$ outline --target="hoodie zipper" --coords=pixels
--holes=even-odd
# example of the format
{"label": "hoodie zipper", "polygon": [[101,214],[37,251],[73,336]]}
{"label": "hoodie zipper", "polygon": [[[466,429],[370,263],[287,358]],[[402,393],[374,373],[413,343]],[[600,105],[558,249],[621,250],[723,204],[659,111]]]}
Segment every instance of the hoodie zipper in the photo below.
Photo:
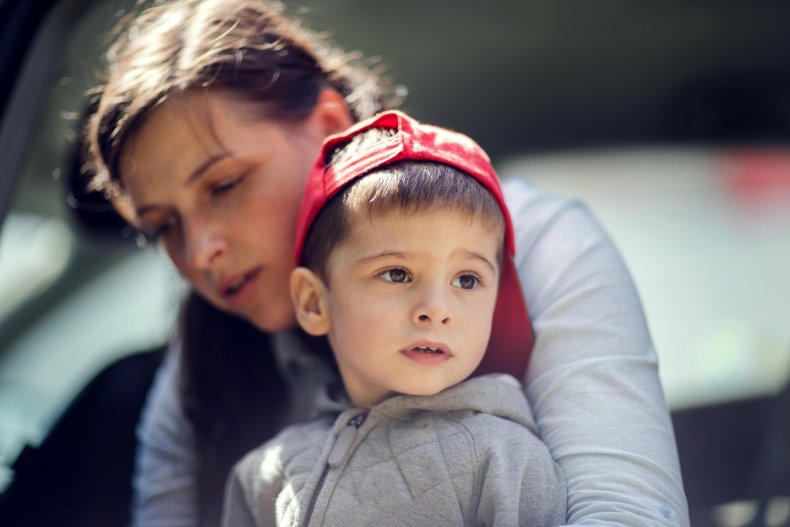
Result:
{"label": "hoodie zipper", "polygon": [[335,442],[330,451],[328,458],[311,499],[305,516],[305,520],[303,524],[306,527],[309,525],[317,500],[324,485],[330,469],[339,467],[345,462],[349,455],[358,431],[361,426],[367,418],[367,412],[362,412],[349,419],[346,426],[337,435]]}

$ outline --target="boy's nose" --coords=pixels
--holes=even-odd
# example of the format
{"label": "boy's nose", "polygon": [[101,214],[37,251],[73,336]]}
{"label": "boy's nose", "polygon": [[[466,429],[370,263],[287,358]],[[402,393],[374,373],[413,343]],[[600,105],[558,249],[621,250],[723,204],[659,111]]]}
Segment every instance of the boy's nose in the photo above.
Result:
{"label": "boy's nose", "polygon": [[439,295],[434,295],[429,298],[425,298],[413,311],[412,320],[415,324],[438,324],[447,325],[452,322],[452,316],[446,302]]}

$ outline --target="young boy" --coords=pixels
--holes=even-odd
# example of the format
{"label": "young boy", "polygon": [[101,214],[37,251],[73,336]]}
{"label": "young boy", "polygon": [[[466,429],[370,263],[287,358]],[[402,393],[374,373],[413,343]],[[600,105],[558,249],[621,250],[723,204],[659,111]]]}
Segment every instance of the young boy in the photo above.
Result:
{"label": "young boy", "polygon": [[512,285],[513,231],[495,173],[483,150],[463,135],[419,123],[398,112],[386,112],[326,141],[307,183],[297,227],[296,259],[299,266],[292,274],[291,291],[299,324],[309,335],[327,335],[348,397],[329,397],[326,417],[291,427],[240,461],[228,482],[224,525],[378,525],[517,525],[548,526],[565,524],[566,492],[564,477],[540,440],[520,384],[510,375],[494,374],[469,378],[479,367],[489,341],[496,305],[521,293],[499,284]]}

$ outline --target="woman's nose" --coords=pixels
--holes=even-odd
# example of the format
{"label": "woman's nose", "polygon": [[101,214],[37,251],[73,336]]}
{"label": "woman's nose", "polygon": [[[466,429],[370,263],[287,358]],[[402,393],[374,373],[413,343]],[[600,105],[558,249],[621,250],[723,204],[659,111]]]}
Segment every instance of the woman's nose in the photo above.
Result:
{"label": "woman's nose", "polygon": [[412,322],[420,325],[435,324],[448,325],[452,323],[453,318],[450,311],[447,300],[439,292],[433,291],[422,297],[412,314]]}
{"label": "woman's nose", "polygon": [[209,270],[216,259],[222,255],[227,251],[228,247],[227,239],[222,230],[217,226],[205,221],[193,221],[185,227],[184,253],[187,261],[192,267],[201,270]]}

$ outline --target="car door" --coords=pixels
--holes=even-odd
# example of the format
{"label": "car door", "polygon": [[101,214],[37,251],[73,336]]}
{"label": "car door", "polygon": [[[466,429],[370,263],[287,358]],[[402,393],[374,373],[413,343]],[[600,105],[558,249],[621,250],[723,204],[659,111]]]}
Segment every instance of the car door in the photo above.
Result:
{"label": "car door", "polygon": [[79,121],[87,100],[85,92],[94,79],[103,39],[121,11],[135,2],[107,0],[0,0],[0,160],[0,338],[0,525],[126,525],[128,521],[135,425],[160,355],[140,352],[161,347],[170,331],[177,296],[168,283],[177,283],[165,262],[151,249],[141,251],[106,206],[102,211],[70,187],[70,178],[79,172]]}

